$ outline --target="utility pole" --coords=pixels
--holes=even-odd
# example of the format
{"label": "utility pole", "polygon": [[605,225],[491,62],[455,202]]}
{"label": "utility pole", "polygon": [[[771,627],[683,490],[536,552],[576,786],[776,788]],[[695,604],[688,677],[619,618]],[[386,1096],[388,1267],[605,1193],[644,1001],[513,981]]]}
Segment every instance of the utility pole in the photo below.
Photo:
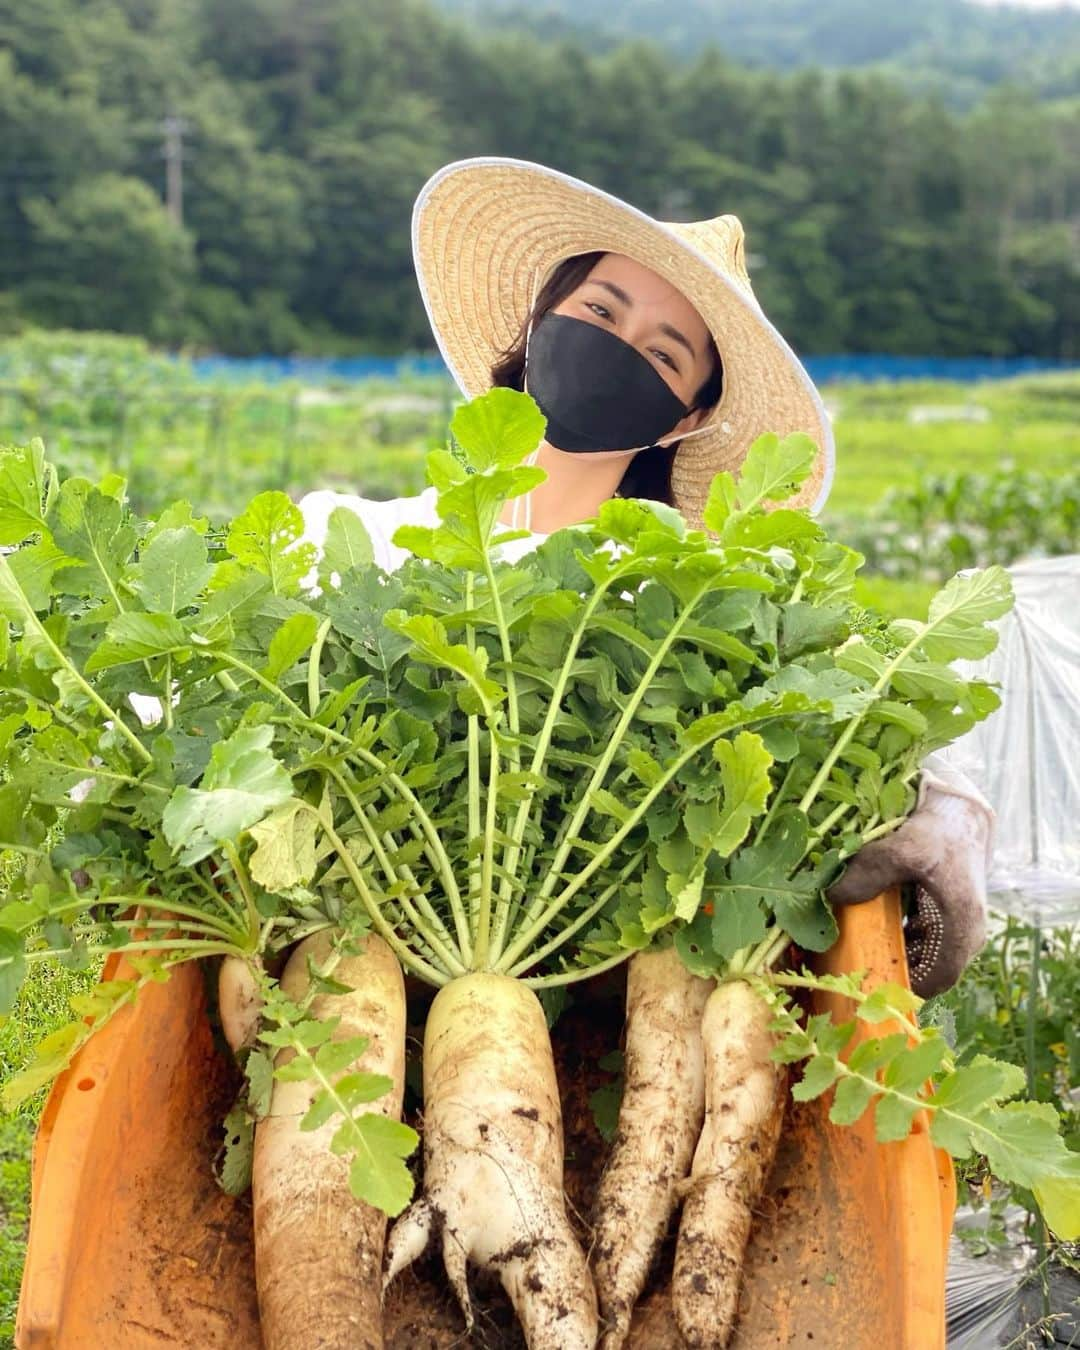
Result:
{"label": "utility pole", "polygon": [[662,196],[657,216],[666,221],[681,221],[686,219],[692,200],[692,195],[687,189],[677,186],[668,189]]}
{"label": "utility pole", "polygon": [[166,205],[169,216],[177,226],[183,226],[183,135],[189,125],[182,117],[171,114],[164,118],[161,127],[165,140],[163,153],[166,163]]}

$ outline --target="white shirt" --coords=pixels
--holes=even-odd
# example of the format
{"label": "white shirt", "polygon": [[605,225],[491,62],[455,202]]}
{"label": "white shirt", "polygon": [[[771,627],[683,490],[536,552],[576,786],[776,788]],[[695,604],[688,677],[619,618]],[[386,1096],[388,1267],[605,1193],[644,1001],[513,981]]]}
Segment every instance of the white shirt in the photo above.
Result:
{"label": "white shirt", "polygon": [[[410,556],[409,551],[392,543],[392,536],[400,525],[437,526],[440,522],[437,510],[437,489],[432,486],[415,495],[380,501],[326,489],[312,490],[300,499],[298,506],[304,518],[304,532],[299,542],[313,543],[317,552],[317,560],[321,558],[331,513],[339,506],[348,508],[359,516],[371,539],[375,564],[388,573],[396,570]],[[498,556],[511,563],[547,538],[546,534],[531,532],[528,537],[508,542],[498,547]],[[306,589],[314,585],[316,567],[304,577],[302,584]]]}

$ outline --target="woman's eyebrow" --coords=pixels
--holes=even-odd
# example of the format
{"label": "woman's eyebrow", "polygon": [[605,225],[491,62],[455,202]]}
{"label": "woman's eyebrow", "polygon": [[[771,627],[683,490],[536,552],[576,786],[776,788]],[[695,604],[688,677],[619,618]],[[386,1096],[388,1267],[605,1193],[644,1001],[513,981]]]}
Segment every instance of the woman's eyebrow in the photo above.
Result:
{"label": "woman's eyebrow", "polygon": [[[669,324],[663,322],[658,325],[658,330],[680,343],[688,350],[693,358],[697,360],[697,353],[689,341],[680,331]],[[603,287],[628,307],[632,307],[633,301],[627,292],[615,284],[605,280],[591,279],[592,284]]]}

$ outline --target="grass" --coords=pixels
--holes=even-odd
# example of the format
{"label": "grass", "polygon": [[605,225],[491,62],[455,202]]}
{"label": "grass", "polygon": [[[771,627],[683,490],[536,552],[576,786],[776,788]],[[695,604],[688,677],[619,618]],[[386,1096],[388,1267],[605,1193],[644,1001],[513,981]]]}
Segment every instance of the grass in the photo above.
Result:
{"label": "grass", "polygon": [[[30,1149],[36,1123],[48,1094],[44,1088],[9,1117],[0,1116],[0,1350],[9,1350],[14,1344],[14,1325],[25,1251],[30,1195]],[[39,963],[33,964],[10,1016],[0,1026],[0,1084],[28,1062],[38,1041],[71,1020],[68,997],[93,985],[96,972],[73,972]]]}
{"label": "grass", "polygon": [[[29,1061],[36,1046],[46,1035],[73,1019],[67,1002],[71,995],[85,990],[92,986],[96,977],[96,971],[74,972],[39,961],[32,964],[11,1014],[0,1027],[0,1084]],[[44,1103],[46,1093],[44,1089],[17,1110],[35,1122]]]}
{"label": "grass", "polygon": [[[30,1151],[36,1123],[48,1093],[44,1088],[9,1116],[0,1116],[0,1350],[7,1350],[14,1345],[14,1325],[25,1251],[30,1195]],[[0,1022],[0,1085],[30,1060],[36,1045],[47,1035],[72,1019],[68,998],[88,988],[96,979],[96,971],[76,972],[38,962],[32,965],[10,1015]],[[0,883],[6,891],[6,880],[19,862],[13,854],[0,852]]]}
{"label": "grass", "polygon": [[902,616],[922,621],[926,620],[930,599],[939,588],[936,584],[919,581],[896,580],[884,577],[869,575],[856,578],[855,597],[862,606],[875,609],[892,616]]}
{"label": "grass", "polygon": [[30,1148],[33,1132],[33,1123],[26,1115],[0,1120],[0,1346],[9,1347],[14,1344],[14,1325],[23,1263],[29,1204],[30,1176]]}

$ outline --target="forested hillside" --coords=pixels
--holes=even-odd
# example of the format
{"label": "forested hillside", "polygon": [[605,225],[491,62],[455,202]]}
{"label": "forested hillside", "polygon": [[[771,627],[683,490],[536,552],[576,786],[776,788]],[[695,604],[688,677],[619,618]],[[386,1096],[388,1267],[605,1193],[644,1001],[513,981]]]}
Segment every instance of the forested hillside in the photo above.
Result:
{"label": "forested hillside", "polygon": [[1012,79],[1048,97],[1074,96],[1080,87],[1080,11],[1065,8],[1034,10],[1014,5],[988,7],[969,0],[907,0],[902,4],[876,4],[861,0],[685,0],[678,7],[661,0],[544,0],[532,5],[518,0],[438,0],[443,9],[488,25],[512,25],[538,35],[573,34],[595,46],[608,47],[633,36],[653,39],[679,57],[691,57],[712,41],[730,58],[751,66],[791,70],[815,65],[832,69],[873,67],[892,73],[914,88],[938,91],[949,104],[967,105],[993,85]]}
{"label": "forested hillside", "polygon": [[[710,48],[686,62],[641,39],[604,50],[492,26],[483,32],[418,0],[0,0],[0,331],[28,323],[114,329],[236,353],[302,350],[392,352],[433,346],[412,272],[408,231],[412,201],[426,177],[448,159],[500,153],[538,160],[585,178],[663,217],[689,219],[734,211],[747,225],[753,281],[768,313],[803,352],[1029,353],[1075,357],[1080,351],[1080,101],[1041,102],[1006,86],[963,112],[875,73],[752,70]],[[173,198],[166,208],[166,148],[173,162]]]}

